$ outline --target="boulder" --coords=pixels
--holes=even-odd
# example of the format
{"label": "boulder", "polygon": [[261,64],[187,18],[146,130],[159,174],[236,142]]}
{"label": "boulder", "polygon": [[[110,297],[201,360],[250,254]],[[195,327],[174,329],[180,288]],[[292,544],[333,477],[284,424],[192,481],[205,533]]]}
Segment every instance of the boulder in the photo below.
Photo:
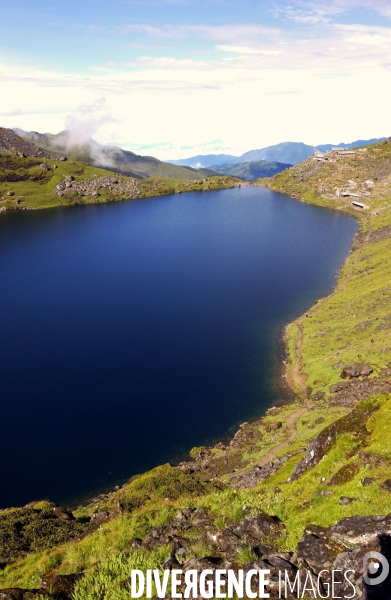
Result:
{"label": "boulder", "polygon": [[251,546],[255,546],[263,542],[276,535],[281,529],[285,527],[284,525],[276,522],[271,516],[264,512],[263,512],[255,516],[245,518],[237,527],[233,529],[233,533],[243,542]]}
{"label": "boulder", "polygon": [[385,480],[381,486],[382,488],[383,489],[388,492],[391,493],[391,479],[387,479],[389,480]]}
{"label": "boulder", "polygon": [[236,550],[240,544],[240,540],[238,536],[233,532],[231,528],[227,528],[220,531],[212,532],[208,532],[208,538],[210,542],[211,546],[217,549],[220,553],[224,553],[233,554]]}
{"label": "boulder", "polygon": [[339,502],[340,505],[348,505],[353,503],[354,502],[360,500],[357,498],[347,497],[345,496],[341,496]]}
{"label": "boulder", "polygon": [[71,596],[78,581],[82,579],[84,575],[83,573],[75,573],[67,575],[58,575],[54,574],[41,577],[41,587],[43,591],[50,594],[58,600],[71,600]]}
{"label": "boulder", "polygon": [[344,367],[341,373],[341,379],[349,379],[361,377],[366,377],[370,375],[373,371],[369,364],[362,363],[357,363]]}

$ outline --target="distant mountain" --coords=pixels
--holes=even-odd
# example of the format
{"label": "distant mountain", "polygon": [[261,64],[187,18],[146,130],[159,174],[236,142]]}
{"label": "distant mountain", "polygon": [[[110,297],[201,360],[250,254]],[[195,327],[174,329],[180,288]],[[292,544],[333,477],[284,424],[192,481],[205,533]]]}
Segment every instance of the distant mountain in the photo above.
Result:
{"label": "distant mountain", "polygon": [[346,148],[364,146],[384,140],[385,138],[375,138],[368,140],[358,140],[350,143],[330,144],[320,145],[316,147],[299,142],[285,142],[275,145],[259,149],[249,151],[238,157],[230,155],[221,154],[199,155],[191,157],[187,159],[173,160],[168,162],[183,166],[188,165],[196,168],[205,167],[214,167],[218,165],[225,165],[249,162],[267,161],[268,162],[276,162],[293,165],[298,164],[313,154],[318,151],[324,152],[333,148]]}
{"label": "distant mountain", "polygon": [[262,161],[286,163],[293,165],[301,162],[316,152],[317,148],[302,143],[294,142],[285,142],[276,145],[257,150],[253,150],[245,153],[240,157],[240,162],[257,161]]}
{"label": "distant mountain", "polygon": [[347,148],[351,148],[364,146],[376,143],[382,141],[386,139],[385,137],[381,138],[373,138],[369,140],[357,140],[349,144],[341,143],[337,145],[328,144],[322,145],[317,146],[317,149],[323,152],[326,152],[332,149],[336,148],[340,148],[342,149]]}
{"label": "distant mountain", "polygon": [[14,132],[26,140],[36,145],[44,152],[59,157],[63,155],[72,160],[85,162],[129,176],[143,179],[148,177],[155,176],[182,179],[194,179],[201,180],[205,177],[205,173],[187,166],[179,166],[163,162],[153,157],[141,156],[114,146],[103,146],[91,138],[81,136],[78,132],[65,130],[57,134],[28,132],[15,128]]}
{"label": "distant mountain", "polygon": [[197,155],[193,157],[186,159],[170,160],[166,162],[173,164],[183,166],[189,166],[197,169],[204,167],[210,167],[214,165],[232,164],[234,163],[241,162],[239,157],[231,155],[223,154],[210,154],[208,155]]}
{"label": "distant mountain", "polygon": [[264,177],[271,177],[292,166],[293,165],[276,162],[258,161],[253,161],[251,162],[239,163],[213,166],[214,171],[220,174],[225,174],[234,177],[239,177],[248,181],[254,181],[259,178]]}

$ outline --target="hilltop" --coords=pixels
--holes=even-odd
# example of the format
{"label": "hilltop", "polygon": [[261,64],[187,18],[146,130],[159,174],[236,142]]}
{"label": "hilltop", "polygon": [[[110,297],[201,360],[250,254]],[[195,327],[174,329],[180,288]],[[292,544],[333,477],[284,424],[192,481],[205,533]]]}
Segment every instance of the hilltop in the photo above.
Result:
{"label": "hilltop", "polygon": [[254,181],[259,178],[273,176],[293,165],[276,162],[269,162],[262,160],[258,161],[229,164],[225,164],[213,167],[213,171],[217,173],[228,175],[250,181]]}
{"label": "hilltop", "polygon": [[353,148],[375,143],[383,140],[386,138],[375,138],[370,140],[357,140],[350,143],[328,144],[322,144],[318,146],[314,146],[298,142],[284,142],[270,146],[248,151],[240,156],[221,154],[197,155],[186,159],[172,160],[167,162],[183,166],[187,165],[197,168],[206,167],[214,169],[215,166],[228,165],[238,163],[263,161],[270,162],[278,162],[286,164],[294,165],[301,162],[318,151],[325,151],[333,148],[344,149]]}
{"label": "hilltop", "polygon": [[[313,157],[273,177],[255,182],[303,201],[355,215],[361,227],[332,294],[318,302],[286,329],[287,358],[285,376],[293,391],[291,403],[269,409],[264,417],[252,423],[243,423],[233,439],[210,448],[194,448],[188,461],[175,467],[164,465],[130,480],[125,486],[101,495],[80,506],[65,510],[46,501],[0,512],[1,564],[0,587],[35,588],[37,593],[13,592],[4,598],[30,599],[44,593],[47,598],[56,593],[68,599],[74,588],[73,600],[125,599],[129,597],[129,573],[133,568],[234,569],[270,569],[272,577],[282,568],[294,576],[309,568],[316,578],[322,569],[353,569],[355,585],[362,591],[363,557],[368,550],[380,551],[390,558],[386,537],[391,535],[391,442],[389,432],[391,413],[391,139],[348,153],[331,152]],[[324,593],[329,580],[324,573],[320,580]],[[389,589],[380,589],[378,597],[389,598]],[[366,205],[362,209],[351,204],[357,200]],[[275,581],[270,597],[278,597]],[[343,589],[349,597],[352,588]]]}
{"label": "hilltop", "polygon": [[116,146],[103,146],[91,138],[80,136],[77,132],[65,130],[57,134],[32,132],[26,132],[20,129],[15,129],[16,134],[39,147],[44,153],[55,159],[65,155],[69,160],[85,162],[127,176],[142,179],[150,177],[165,177],[173,179],[192,179],[201,180],[205,177],[214,173],[186,167],[182,167],[163,162],[153,157],[141,156]]}

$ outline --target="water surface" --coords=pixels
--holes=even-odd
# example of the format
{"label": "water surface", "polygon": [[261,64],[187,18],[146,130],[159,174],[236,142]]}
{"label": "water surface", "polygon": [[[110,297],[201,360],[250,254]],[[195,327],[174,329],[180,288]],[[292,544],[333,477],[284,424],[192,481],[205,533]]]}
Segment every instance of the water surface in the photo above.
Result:
{"label": "water surface", "polygon": [[124,481],[134,474],[183,456],[192,446],[206,444],[228,434],[241,422],[257,416],[278,400],[275,383],[278,332],[284,323],[298,316],[318,298],[332,291],[337,271],[348,252],[357,225],[354,219],[337,212],[306,205],[262,188],[245,187],[208,193],[192,193],[139,201],[34,212],[0,214],[0,309],[1,429],[0,442],[1,470],[0,507],[22,504],[42,497],[65,503]]}

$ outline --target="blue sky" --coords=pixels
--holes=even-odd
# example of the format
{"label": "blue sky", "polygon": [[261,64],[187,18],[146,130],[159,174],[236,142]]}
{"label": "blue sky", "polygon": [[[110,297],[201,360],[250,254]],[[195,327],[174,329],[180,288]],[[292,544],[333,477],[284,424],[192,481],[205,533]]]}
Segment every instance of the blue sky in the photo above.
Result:
{"label": "blue sky", "polygon": [[200,153],[223,152],[239,154],[247,150],[289,140],[315,144],[389,135],[389,97],[391,90],[391,3],[387,0],[347,0],[271,2],[248,0],[199,0],[134,0],[45,2],[17,1],[2,2],[0,34],[0,126],[55,132],[72,127],[81,138],[91,135],[101,143],[116,143],[140,153],[166,158],[177,158]]}

